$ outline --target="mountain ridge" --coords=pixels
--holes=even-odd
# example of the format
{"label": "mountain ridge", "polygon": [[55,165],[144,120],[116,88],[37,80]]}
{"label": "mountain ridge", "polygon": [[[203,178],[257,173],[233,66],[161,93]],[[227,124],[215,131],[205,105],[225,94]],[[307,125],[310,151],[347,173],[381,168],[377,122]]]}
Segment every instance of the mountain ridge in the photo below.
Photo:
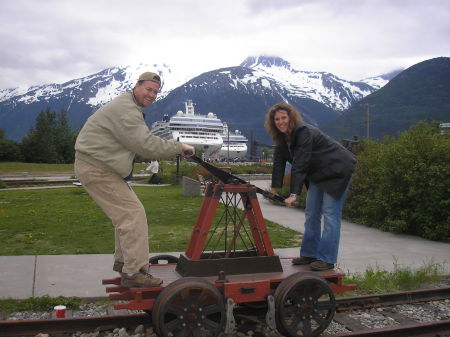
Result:
{"label": "mountain ridge", "polygon": [[356,136],[360,138],[367,137],[367,115],[369,115],[369,137],[378,139],[388,135],[394,136],[399,132],[407,129],[420,120],[446,122],[450,122],[450,57],[438,57],[418,63],[406,69],[377,91],[365,97],[345,112],[330,124],[322,126],[323,130],[338,139]]}
{"label": "mountain ridge", "polygon": [[[5,137],[20,140],[34,124],[35,119],[39,112],[49,107],[56,111],[63,109],[67,111],[69,124],[74,129],[80,128],[88,117],[100,106],[115,97],[121,92],[131,89],[140,73],[151,70],[160,74],[163,80],[162,90],[156,102],[156,107],[167,107],[168,110],[161,111],[154,116],[159,116],[164,113],[172,114],[177,111],[168,108],[176,105],[183,105],[184,101],[157,103],[170,99],[192,99],[202,106],[216,107],[215,102],[205,103],[209,99],[222,102],[218,111],[213,111],[227,121],[229,112],[240,104],[246,106],[248,110],[253,110],[252,114],[253,118],[261,118],[259,111],[267,109],[268,102],[275,103],[284,99],[292,103],[299,104],[306,114],[306,120],[316,125],[337,118],[341,112],[363,97],[378,89],[363,82],[354,82],[343,80],[329,73],[300,71],[293,68],[290,63],[278,57],[259,56],[248,58],[238,66],[212,70],[191,78],[181,77],[166,64],[138,65],[123,67],[111,67],[94,74],[60,84],[51,84],[31,87],[20,94],[18,89],[5,89],[0,92],[0,124],[5,132]],[[237,102],[222,99],[224,94],[217,91],[220,87],[230,94],[228,89],[233,88],[232,98]],[[244,101],[244,99],[250,100],[254,106]],[[214,91],[214,97],[208,94]],[[176,90],[177,94],[169,95]],[[194,97],[186,97],[188,93]],[[198,82],[199,76],[203,82]],[[231,121],[238,124],[238,120]],[[262,134],[260,127],[258,132]],[[152,116],[149,122],[153,121]]]}

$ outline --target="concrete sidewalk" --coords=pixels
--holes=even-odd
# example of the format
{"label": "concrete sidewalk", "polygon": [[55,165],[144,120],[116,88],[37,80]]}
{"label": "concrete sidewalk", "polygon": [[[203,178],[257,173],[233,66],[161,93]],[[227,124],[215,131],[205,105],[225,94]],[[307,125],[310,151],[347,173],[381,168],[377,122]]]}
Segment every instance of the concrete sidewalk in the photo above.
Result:
{"label": "concrete sidewalk", "polygon": [[[91,255],[54,255],[32,256],[0,256],[0,298],[13,298],[20,299],[47,295],[51,296],[106,297],[105,287],[101,283],[102,279],[117,277],[117,273],[112,271],[113,259],[112,254],[93,254]],[[408,235],[398,235],[343,221],[342,226],[338,268],[345,272],[362,272],[369,266],[374,267],[378,266],[383,270],[393,270],[395,265],[402,267],[419,268],[431,262],[442,264],[445,273],[450,274],[450,244],[431,241]],[[297,209],[273,205],[260,197],[260,204],[264,218],[301,232],[304,232],[304,213]],[[299,247],[275,250],[278,255],[284,257],[294,257],[299,255]],[[257,186],[264,189],[268,187],[269,181],[252,181]],[[180,252],[168,253],[178,257]]]}

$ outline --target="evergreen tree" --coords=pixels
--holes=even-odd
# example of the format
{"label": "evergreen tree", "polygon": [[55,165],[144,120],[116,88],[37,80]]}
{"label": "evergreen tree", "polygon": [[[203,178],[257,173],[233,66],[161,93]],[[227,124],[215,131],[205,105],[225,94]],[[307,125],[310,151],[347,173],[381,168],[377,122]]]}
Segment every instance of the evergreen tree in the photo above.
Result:
{"label": "evergreen tree", "polygon": [[64,163],[72,163],[74,160],[74,139],[75,141],[74,135],[69,126],[67,119],[67,111],[61,110],[60,114],[57,115],[54,134],[55,138],[54,140],[59,162]]}
{"label": "evergreen tree", "polygon": [[12,140],[6,139],[4,137],[4,130],[0,128],[0,161],[19,161],[23,160],[22,154],[20,148],[20,147],[17,143]]}
{"label": "evergreen tree", "polygon": [[73,162],[74,156],[74,133],[71,131],[67,121],[67,113],[63,110],[58,114],[48,108],[40,112],[37,118],[35,127],[29,130],[28,134],[22,141],[21,146],[26,162],[45,163],[69,163]]}

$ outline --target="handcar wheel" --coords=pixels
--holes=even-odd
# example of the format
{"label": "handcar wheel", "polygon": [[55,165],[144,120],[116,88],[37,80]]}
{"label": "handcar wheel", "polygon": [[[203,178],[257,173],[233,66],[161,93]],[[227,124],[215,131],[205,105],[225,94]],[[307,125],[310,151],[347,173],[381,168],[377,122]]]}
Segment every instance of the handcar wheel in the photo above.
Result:
{"label": "handcar wheel", "polygon": [[[186,277],[184,278],[178,279],[174,281],[164,288],[171,287],[175,287],[180,283],[184,283],[186,279],[198,279],[194,277]],[[153,305],[151,310],[144,310],[146,313],[152,316],[152,321],[154,321],[154,315],[156,302],[162,297],[159,295],[156,299],[155,304]],[[161,294],[163,292],[159,293]]]}
{"label": "handcar wheel", "polygon": [[179,259],[176,257],[171,255],[165,254],[159,254],[161,255],[156,255],[152,257],[149,258],[149,264],[164,264],[177,263]]}
{"label": "handcar wheel", "polygon": [[312,273],[299,272],[291,275],[282,282],[278,286],[274,295],[275,301],[275,317],[277,328],[283,335],[294,337],[294,336],[311,337],[319,336],[330,324],[335,313],[336,305],[334,294],[327,282],[323,279]]}
{"label": "handcar wheel", "polygon": [[159,295],[154,304],[152,312],[152,319],[156,332],[160,337],[179,336],[208,337],[216,337],[221,333],[223,325],[225,321],[225,309],[223,297],[216,287],[209,282],[203,279],[195,277],[186,277],[178,280],[168,285]]}

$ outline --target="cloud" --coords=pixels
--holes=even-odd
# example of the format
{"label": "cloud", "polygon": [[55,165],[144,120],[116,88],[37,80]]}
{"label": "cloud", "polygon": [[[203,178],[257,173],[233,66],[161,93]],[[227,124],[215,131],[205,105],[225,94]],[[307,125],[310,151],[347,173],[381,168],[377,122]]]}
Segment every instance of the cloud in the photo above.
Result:
{"label": "cloud", "polygon": [[196,74],[221,67],[239,65],[247,56],[264,54],[281,56],[301,70],[328,71],[346,79],[355,80],[384,73],[399,67],[407,67],[429,58],[450,55],[450,2],[443,0],[341,0],[238,0],[229,2],[216,0],[169,0],[157,2],[133,0],[124,5],[123,1],[107,0],[88,1],[50,0],[40,2],[21,0],[2,0],[0,4],[0,70],[2,74],[0,88],[65,81],[97,72],[107,67],[141,62],[148,63],[166,63],[178,72]]}

